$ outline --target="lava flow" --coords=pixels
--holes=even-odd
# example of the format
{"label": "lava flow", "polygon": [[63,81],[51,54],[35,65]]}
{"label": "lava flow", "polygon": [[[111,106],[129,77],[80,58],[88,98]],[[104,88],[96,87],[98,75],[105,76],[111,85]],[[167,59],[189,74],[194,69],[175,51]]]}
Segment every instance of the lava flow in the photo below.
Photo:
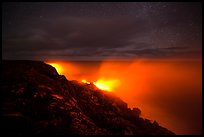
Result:
{"label": "lava flow", "polygon": [[[92,82],[96,87],[102,90],[106,91],[111,92],[117,87],[118,87],[118,86],[120,82],[118,79],[106,79],[102,78],[97,80],[93,82]],[[45,62],[48,64],[56,68],[56,69],[59,74],[63,74],[61,73],[65,72],[60,64],[61,63],[51,62]],[[88,84],[92,83],[88,81],[84,79],[80,81],[87,84]]]}
{"label": "lava flow", "polygon": [[[118,86],[119,84],[119,80],[115,79],[111,80],[109,80],[100,79],[95,82],[93,82],[94,85],[100,89],[103,90],[110,92],[112,92],[114,88]],[[81,82],[89,84],[91,83],[83,79]]]}
{"label": "lava flow", "polygon": [[88,84],[89,84],[91,83],[83,79],[81,82]]}
{"label": "lava flow", "polygon": [[45,62],[48,64],[52,66],[56,69],[59,74],[62,74],[63,70],[62,66],[58,65],[60,64],[55,63],[51,63]]}

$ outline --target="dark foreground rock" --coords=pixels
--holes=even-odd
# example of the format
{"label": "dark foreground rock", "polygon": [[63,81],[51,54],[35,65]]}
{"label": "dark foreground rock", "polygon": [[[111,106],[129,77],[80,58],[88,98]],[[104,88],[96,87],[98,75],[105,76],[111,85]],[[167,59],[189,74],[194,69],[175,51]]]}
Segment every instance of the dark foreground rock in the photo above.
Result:
{"label": "dark foreground rock", "polygon": [[80,82],[67,80],[63,75],[59,75],[53,67],[42,62],[38,61],[2,61],[2,70],[1,101],[1,129],[3,134],[12,135],[71,135],[75,134],[88,135],[173,135],[174,133],[160,126],[156,121],[152,122],[150,120],[141,118],[140,115],[141,111],[137,108],[131,109],[127,107],[127,104],[117,97],[109,93],[100,90],[92,84],[85,84]]}

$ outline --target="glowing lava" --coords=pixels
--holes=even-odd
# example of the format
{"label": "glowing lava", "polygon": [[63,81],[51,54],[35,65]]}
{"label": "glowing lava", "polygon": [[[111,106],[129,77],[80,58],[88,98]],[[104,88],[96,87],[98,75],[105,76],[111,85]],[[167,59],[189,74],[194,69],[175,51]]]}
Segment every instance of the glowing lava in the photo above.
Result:
{"label": "glowing lava", "polygon": [[112,80],[108,80],[100,79],[95,82],[92,83],[100,89],[111,92],[112,90],[113,92],[113,89],[119,85],[119,80],[116,79]]}
{"label": "glowing lava", "polygon": [[[95,82],[93,82],[94,85],[100,89],[103,90],[110,92],[114,90],[113,89],[119,85],[119,80],[113,79],[115,80],[108,80],[100,79]],[[87,84],[89,84],[92,82],[89,82],[84,79],[80,81]]]}
{"label": "glowing lava", "polygon": [[94,82],[94,85],[98,87],[100,89],[108,91],[111,91],[110,87],[103,82],[97,81],[98,82]]}
{"label": "glowing lava", "polygon": [[83,79],[81,82],[88,84],[89,84],[91,83]]}
{"label": "glowing lava", "polygon": [[[105,91],[111,92],[117,88],[119,86],[120,82],[120,80],[116,79],[111,79],[101,78],[93,82],[87,81],[86,79],[82,79],[81,82],[88,84],[92,84],[91,83],[95,85],[98,88]],[[68,76],[66,75],[70,75],[74,73],[75,75],[76,71],[75,73],[73,70],[77,70],[76,68],[72,68],[73,67],[71,66],[65,67],[65,63],[64,65],[63,62],[48,61],[48,63],[46,60],[46,63],[52,66],[56,69],[58,73],[62,75],[62,74]],[[69,71],[64,69],[63,70],[63,66],[65,68],[70,68],[72,69],[68,69],[71,70],[73,71],[72,72],[67,72]],[[78,74],[78,71],[77,73]]]}
{"label": "glowing lava", "polygon": [[56,69],[59,74],[62,74],[63,70],[62,66],[58,65],[60,64],[54,63],[46,63],[52,66]]}

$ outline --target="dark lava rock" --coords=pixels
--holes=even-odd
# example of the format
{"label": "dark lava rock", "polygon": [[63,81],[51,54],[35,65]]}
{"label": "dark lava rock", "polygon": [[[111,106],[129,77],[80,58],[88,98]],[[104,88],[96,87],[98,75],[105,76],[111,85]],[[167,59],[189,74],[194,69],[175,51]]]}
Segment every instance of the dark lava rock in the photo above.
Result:
{"label": "dark lava rock", "polygon": [[76,135],[74,134],[83,135],[158,135],[174,135],[174,133],[165,128],[161,127],[156,121],[152,122],[150,120],[141,118],[140,115],[141,111],[137,108],[131,109],[127,107],[127,103],[123,102],[122,100],[111,93],[105,92],[100,90],[92,84],[85,84],[80,82],[67,80],[63,75],[58,75],[58,74],[54,67],[39,61],[2,61],[1,66],[2,64],[1,107],[1,121],[0,121],[3,133],[9,135]]}

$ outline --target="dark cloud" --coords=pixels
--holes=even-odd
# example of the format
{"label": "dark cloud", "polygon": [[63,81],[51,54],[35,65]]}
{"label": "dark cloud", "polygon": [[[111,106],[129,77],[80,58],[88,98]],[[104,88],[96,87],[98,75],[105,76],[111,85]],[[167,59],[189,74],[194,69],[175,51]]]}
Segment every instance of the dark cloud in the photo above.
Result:
{"label": "dark cloud", "polygon": [[[100,58],[115,56],[122,58],[154,57],[162,57],[180,55],[176,53],[183,53],[187,50],[179,47],[191,47],[193,53],[201,49],[202,41],[201,36],[202,18],[200,3],[123,3],[109,3],[111,4],[103,3],[60,3],[9,3],[4,3],[3,8],[3,59],[10,58],[22,58],[27,56],[29,59],[36,58],[36,56],[46,56],[46,58],[57,56],[63,59],[72,59],[72,56],[81,58],[82,56],[90,60],[95,57]],[[176,47],[173,51],[170,47]],[[191,54],[188,50],[189,56]]]}

